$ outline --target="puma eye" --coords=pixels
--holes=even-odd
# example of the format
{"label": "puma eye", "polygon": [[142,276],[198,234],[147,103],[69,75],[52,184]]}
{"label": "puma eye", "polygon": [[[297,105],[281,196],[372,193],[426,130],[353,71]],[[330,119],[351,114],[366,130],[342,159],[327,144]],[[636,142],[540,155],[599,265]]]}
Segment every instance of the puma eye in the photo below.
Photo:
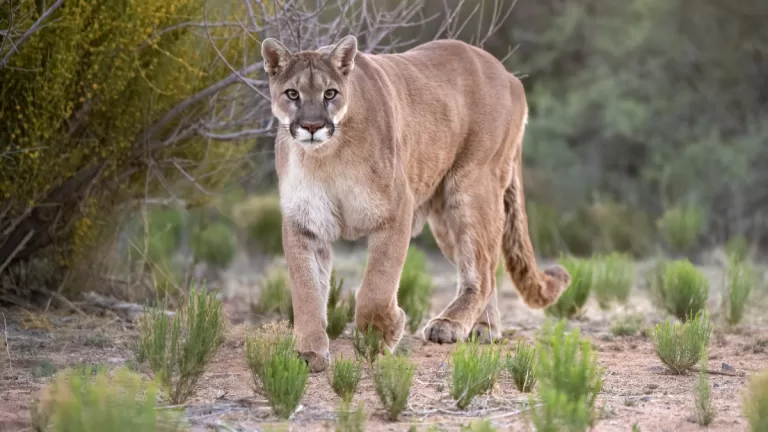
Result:
{"label": "puma eye", "polygon": [[330,89],[325,91],[324,96],[326,100],[330,100],[334,98],[337,94],[338,93],[337,91],[333,89]]}
{"label": "puma eye", "polygon": [[289,89],[285,91],[286,96],[290,99],[293,100],[295,100],[299,98],[299,92],[293,89]]}

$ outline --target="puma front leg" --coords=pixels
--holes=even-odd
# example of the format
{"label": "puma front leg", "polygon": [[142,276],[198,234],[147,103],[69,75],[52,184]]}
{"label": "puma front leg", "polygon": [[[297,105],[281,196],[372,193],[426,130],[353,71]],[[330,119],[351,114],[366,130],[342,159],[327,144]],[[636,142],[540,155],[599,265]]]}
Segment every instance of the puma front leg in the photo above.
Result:
{"label": "puma front leg", "polygon": [[327,303],[330,285],[330,276],[332,261],[332,250],[330,242],[322,240],[310,231],[291,223],[283,223],[283,245],[291,282],[291,291],[294,319],[294,329],[297,350],[300,356],[307,361],[312,372],[320,372],[326,370],[330,364],[329,339],[326,332],[327,320]]}
{"label": "puma front leg", "polygon": [[397,212],[396,218],[384,228],[368,236],[368,261],[363,278],[362,285],[356,297],[355,324],[360,331],[366,331],[369,325],[382,334],[385,345],[389,351],[393,352],[403,335],[406,321],[405,312],[397,305],[397,291],[411,236],[413,207],[409,204]]}

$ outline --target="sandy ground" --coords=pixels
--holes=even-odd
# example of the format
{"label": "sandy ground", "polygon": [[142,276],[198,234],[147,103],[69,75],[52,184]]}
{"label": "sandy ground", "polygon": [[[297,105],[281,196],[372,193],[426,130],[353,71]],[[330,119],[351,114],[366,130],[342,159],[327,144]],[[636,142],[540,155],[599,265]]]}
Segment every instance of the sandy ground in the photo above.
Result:
{"label": "sandy ground", "polygon": [[[712,394],[717,417],[707,430],[693,422],[693,397],[691,391],[696,375],[676,376],[668,373],[654,354],[652,344],[646,336],[615,337],[610,334],[610,317],[631,312],[643,313],[649,325],[660,321],[665,317],[652,308],[644,288],[639,281],[628,305],[605,313],[590,302],[584,319],[570,322],[570,327],[579,327],[598,349],[598,361],[605,369],[603,390],[597,400],[602,409],[595,431],[630,431],[634,422],[644,431],[736,431],[747,430],[742,411],[742,392],[750,375],[768,366],[768,318],[764,312],[764,293],[755,301],[749,319],[736,330],[719,329],[714,333],[709,353],[711,370],[721,370],[723,363],[746,373],[746,377],[711,374]],[[339,399],[331,390],[325,374],[312,374],[301,407],[289,422],[281,423],[272,415],[265,400],[253,392],[243,350],[244,336],[259,320],[250,313],[249,302],[256,294],[257,276],[236,268],[227,276],[225,310],[229,321],[224,344],[198,384],[198,391],[185,409],[193,430],[260,431],[275,427],[304,432],[334,430]],[[0,386],[0,431],[29,430],[29,407],[33,397],[51,379],[39,374],[41,361],[49,361],[58,369],[85,362],[118,367],[133,358],[129,343],[136,332],[131,324],[107,311],[83,315],[53,311],[44,315],[32,315],[20,310],[5,309],[11,365],[5,368]],[[414,426],[421,431],[435,425],[440,430],[457,430],[474,419],[488,419],[500,430],[529,430],[525,415],[527,396],[517,391],[506,372],[490,395],[476,398],[466,410],[457,410],[448,392],[449,369],[447,363],[453,347],[426,343],[418,333],[404,337],[402,349],[407,350],[417,367],[408,407],[398,422],[386,421],[366,368],[353,403],[363,403],[368,416],[366,430],[404,431]],[[508,344],[524,337],[531,341],[545,318],[542,312],[528,309],[518,297],[511,283],[505,280],[499,297]],[[439,256],[429,258],[435,286],[432,313],[436,313],[449,303],[454,293],[455,273],[451,266]],[[359,254],[336,255],[336,264],[349,289],[358,285],[364,257]],[[349,325],[344,334],[331,344],[332,356],[353,357]],[[709,307],[714,311],[719,303],[718,284],[721,278],[716,268],[707,268],[714,285]],[[237,265],[247,268],[247,261]]]}

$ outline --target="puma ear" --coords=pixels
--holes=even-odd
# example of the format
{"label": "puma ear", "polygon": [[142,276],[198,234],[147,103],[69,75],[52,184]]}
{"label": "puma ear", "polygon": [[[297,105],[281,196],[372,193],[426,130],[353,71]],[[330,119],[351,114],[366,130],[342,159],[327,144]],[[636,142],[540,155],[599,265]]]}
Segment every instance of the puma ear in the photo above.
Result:
{"label": "puma ear", "polygon": [[340,71],[344,76],[348,76],[354,66],[354,59],[357,53],[357,41],[355,37],[351,35],[348,35],[340,40],[335,46],[331,52],[330,57],[332,65]]}
{"label": "puma ear", "polygon": [[264,62],[264,68],[268,75],[274,75],[287,65],[288,61],[290,58],[291,54],[285,46],[277,40],[273,38],[268,38],[262,41],[262,55]]}

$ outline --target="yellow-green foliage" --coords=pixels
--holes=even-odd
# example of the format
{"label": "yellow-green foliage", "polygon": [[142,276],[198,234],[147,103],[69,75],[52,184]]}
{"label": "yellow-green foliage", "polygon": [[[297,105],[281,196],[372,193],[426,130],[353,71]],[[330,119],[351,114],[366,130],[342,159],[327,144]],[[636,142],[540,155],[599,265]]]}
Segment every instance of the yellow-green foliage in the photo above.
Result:
{"label": "yellow-green foliage", "polygon": [[236,224],[247,231],[249,242],[255,245],[261,252],[269,254],[282,255],[282,215],[279,202],[279,196],[275,195],[252,196],[233,208],[233,214]]}
{"label": "yellow-green foliage", "polygon": [[750,263],[736,255],[730,255],[725,276],[725,283],[723,299],[723,310],[725,318],[730,325],[737,325],[743,318],[749,297],[753,287],[757,282],[757,276]]}
{"label": "yellow-green foliage", "polygon": [[699,312],[706,309],[706,304],[709,294],[709,280],[689,261],[685,259],[671,262],[664,264],[663,277],[660,289],[657,294],[666,310],[681,320],[685,320]]}
{"label": "yellow-green foliage", "polygon": [[678,253],[684,253],[688,252],[698,239],[704,228],[705,220],[703,210],[696,206],[690,205],[688,206],[675,206],[667,210],[657,221],[657,225],[662,237],[668,246]]}
{"label": "yellow-green foliage", "polygon": [[762,432],[768,430],[768,368],[757,375],[751,378],[749,385],[744,397],[744,411],[748,420],[750,432]]}
{"label": "yellow-green foliage", "polygon": [[160,431],[167,432],[183,430],[184,423],[180,414],[170,409],[158,410],[156,405],[158,393],[155,383],[142,381],[141,375],[122,367],[110,374],[104,369],[97,370],[95,374],[88,370],[78,369],[63,371],[44,389],[32,409],[31,418],[36,430],[57,432],[104,431],[124,432],[133,431]]}
{"label": "yellow-green foliage", "polygon": [[592,258],[593,270],[594,275],[593,284],[593,288],[597,297],[599,305],[602,309],[608,309],[612,301],[616,301],[622,303],[626,302],[629,297],[634,281],[635,274],[634,265],[631,259],[624,254],[616,253],[611,253],[604,256],[599,255]]}
{"label": "yellow-green foliage", "polygon": [[[19,214],[29,206],[36,206],[52,190],[96,162],[105,162],[100,180],[88,187],[91,199],[57,217],[60,223],[73,226],[64,234],[73,235],[70,247],[77,253],[93,238],[94,218],[100,217],[125,194],[144,192],[146,170],[136,170],[129,166],[143,157],[146,143],[141,132],[157,121],[181,101],[231,73],[230,69],[220,61],[214,62],[218,54],[198,27],[178,24],[202,20],[204,0],[179,0],[171,3],[157,0],[74,0],[65,2],[10,60],[8,67],[0,68],[0,149],[5,169],[0,170],[0,198],[12,204],[11,214]],[[167,157],[183,157],[186,174],[195,175],[198,168],[212,171],[210,166],[193,167],[187,161],[232,159],[248,151],[245,147],[187,137],[179,142],[184,146],[160,146],[151,154],[157,161]],[[223,54],[231,58],[240,53],[246,41],[239,26],[221,26],[210,29]],[[13,17],[38,17],[35,1],[21,2]],[[169,182],[183,175],[173,163],[155,167]],[[222,174],[198,179],[198,186],[214,187],[234,170],[221,170]],[[207,7],[208,19],[227,19],[236,9]],[[191,116],[204,116],[206,99],[190,105],[187,111]],[[167,133],[178,123],[172,121],[158,132]],[[0,27],[6,28],[8,16],[0,15]],[[113,176],[127,172],[134,174],[117,179]],[[61,254],[67,260],[77,255]],[[103,189],[111,181],[110,192]],[[117,186],[124,194],[115,195]],[[150,182],[153,189],[161,185]]]}

